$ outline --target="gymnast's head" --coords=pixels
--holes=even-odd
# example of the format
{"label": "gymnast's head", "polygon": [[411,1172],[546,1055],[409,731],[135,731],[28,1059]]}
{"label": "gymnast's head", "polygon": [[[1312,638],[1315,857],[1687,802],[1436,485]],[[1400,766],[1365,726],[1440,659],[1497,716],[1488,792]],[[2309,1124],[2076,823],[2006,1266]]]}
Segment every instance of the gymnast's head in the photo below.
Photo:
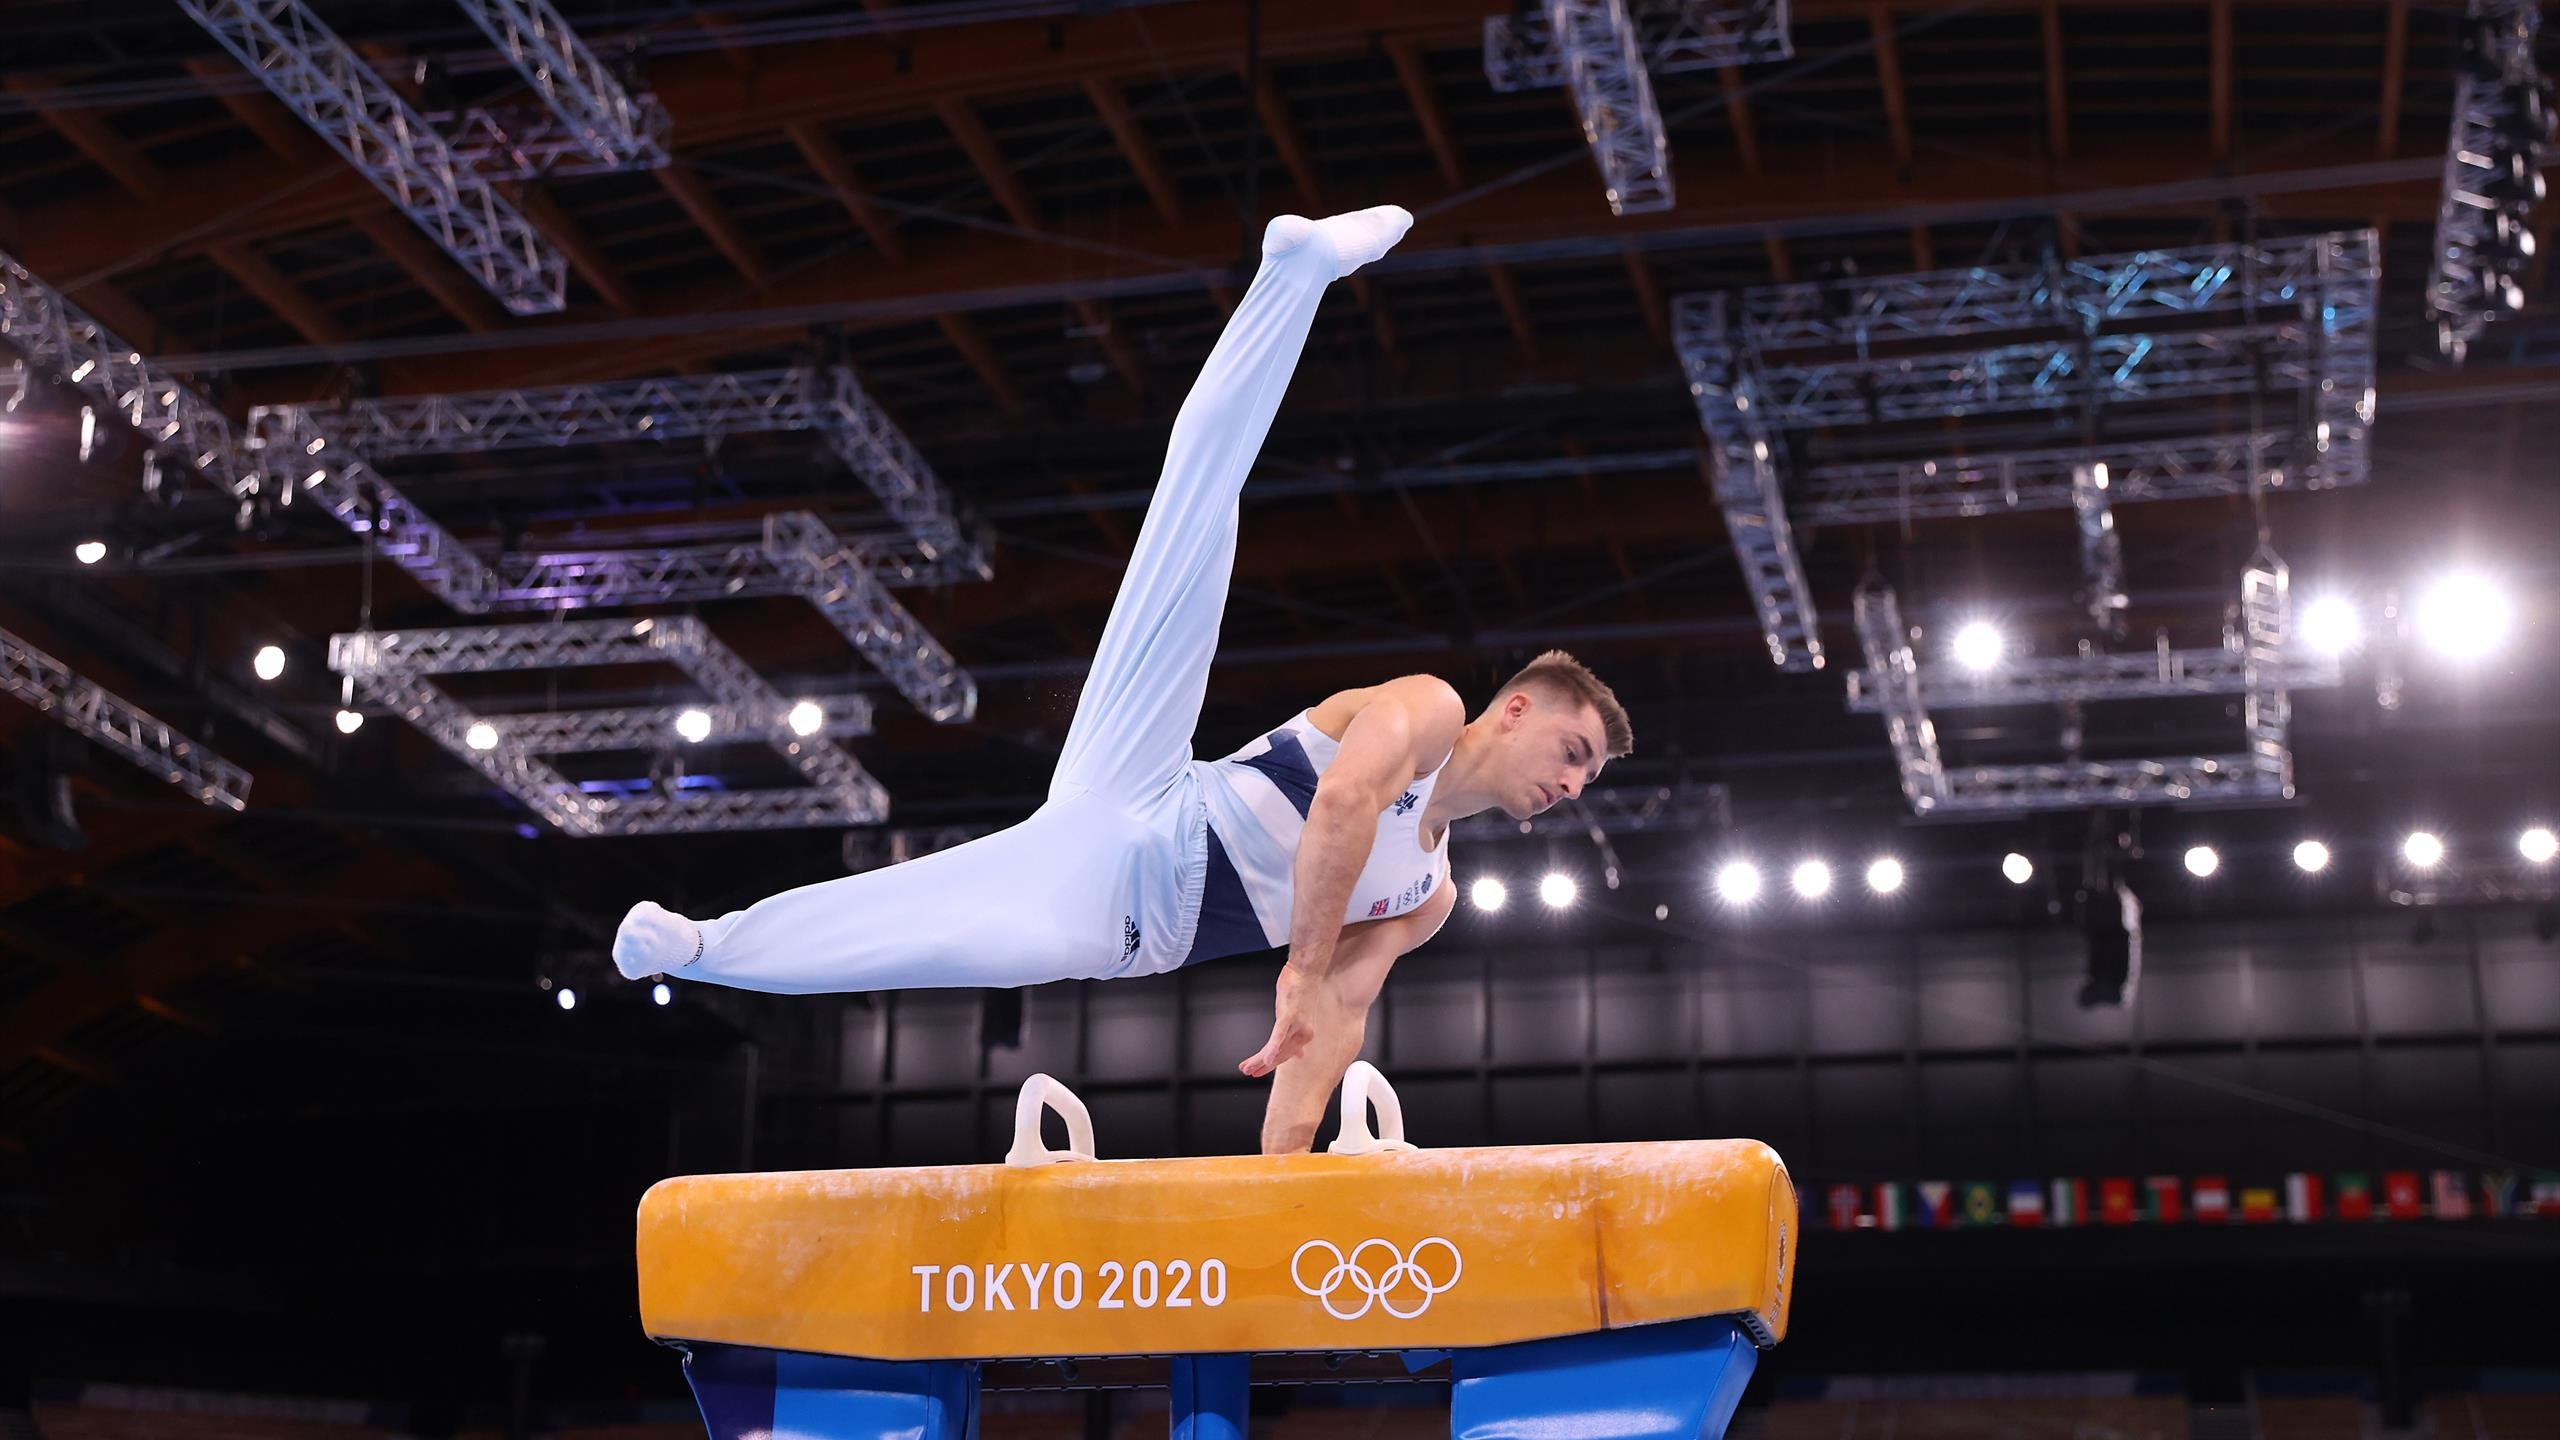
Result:
{"label": "gymnast's head", "polygon": [[1493,739],[1488,777],[1504,813],[1523,820],[1579,793],[1596,779],[1606,761],[1632,752],[1632,733],[1627,713],[1608,686],[1564,650],[1551,650],[1536,657],[1498,690],[1473,726]]}

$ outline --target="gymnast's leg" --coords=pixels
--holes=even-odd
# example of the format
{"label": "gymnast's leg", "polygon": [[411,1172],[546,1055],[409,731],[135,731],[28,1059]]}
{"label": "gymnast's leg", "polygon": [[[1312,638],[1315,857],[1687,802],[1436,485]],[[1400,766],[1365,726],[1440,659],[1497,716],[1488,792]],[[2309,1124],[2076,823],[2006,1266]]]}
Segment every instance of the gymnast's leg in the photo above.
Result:
{"label": "gymnast's leg", "polygon": [[1283,216],[1267,229],[1264,262],[1173,425],[1167,461],[1061,752],[1047,805],[1019,826],[917,861],[796,889],[714,920],[697,922],[646,902],[627,915],[613,945],[617,967],[633,979],[659,972],[781,994],[957,986],[1015,986],[1107,973],[1130,958],[1121,941],[1131,910],[1163,911],[1131,896],[1164,889],[1166,829],[1148,807],[1180,777],[1200,710],[1233,563],[1237,499],[1299,357],[1325,286],[1391,248],[1411,221],[1402,209],[1383,207],[1319,221]]}

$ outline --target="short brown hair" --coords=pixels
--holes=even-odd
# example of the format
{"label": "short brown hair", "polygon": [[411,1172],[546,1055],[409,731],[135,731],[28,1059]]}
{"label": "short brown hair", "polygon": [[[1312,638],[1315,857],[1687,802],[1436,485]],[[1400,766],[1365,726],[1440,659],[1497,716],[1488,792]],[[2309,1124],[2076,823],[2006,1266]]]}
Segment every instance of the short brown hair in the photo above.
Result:
{"label": "short brown hair", "polygon": [[1592,706],[1603,724],[1606,758],[1618,758],[1632,753],[1632,731],[1627,713],[1610,688],[1566,651],[1557,648],[1538,655],[1499,689],[1495,700],[1521,689],[1538,689]]}

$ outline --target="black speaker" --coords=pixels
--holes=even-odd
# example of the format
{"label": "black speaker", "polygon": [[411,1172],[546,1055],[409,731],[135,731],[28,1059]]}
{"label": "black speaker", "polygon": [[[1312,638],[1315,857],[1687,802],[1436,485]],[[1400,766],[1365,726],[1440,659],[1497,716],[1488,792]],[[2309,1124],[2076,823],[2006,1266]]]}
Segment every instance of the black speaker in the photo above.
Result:
{"label": "black speaker", "polygon": [[982,1051],[999,1048],[1016,1049],[1020,1047],[1024,1011],[1022,992],[1018,989],[988,989],[981,993],[980,1043]]}
{"label": "black speaker", "polygon": [[2133,891],[2119,879],[2080,893],[2080,913],[2086,948],[2085,979],[2078,998],[2082,1008],[2121,1007],[2131,1002],[2138,988],[2141,947],[2141,905]]}

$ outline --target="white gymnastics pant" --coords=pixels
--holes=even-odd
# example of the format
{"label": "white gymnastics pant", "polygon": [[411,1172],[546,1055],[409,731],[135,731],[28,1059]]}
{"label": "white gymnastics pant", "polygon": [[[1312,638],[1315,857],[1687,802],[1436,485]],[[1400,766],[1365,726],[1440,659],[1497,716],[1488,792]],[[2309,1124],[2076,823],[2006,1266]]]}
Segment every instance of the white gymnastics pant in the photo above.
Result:
{"label": "white gymnastics pant", "polygon": [[1299,358],[1337,261],[1325,236],[1301,230],[1293,247],[1267,232],[1262,264],[1173,423],[1166,461],[1058,760],[1046,803],[1020,825],[913,861],[791,890],[703,924],[703,957],[676,975],[777,994],[958,986],[1006,987],[1174,969],[1191,950],[1206,865],[1205,815],[1190,749],[1225,606],[1236,545],[1239,496]]}

